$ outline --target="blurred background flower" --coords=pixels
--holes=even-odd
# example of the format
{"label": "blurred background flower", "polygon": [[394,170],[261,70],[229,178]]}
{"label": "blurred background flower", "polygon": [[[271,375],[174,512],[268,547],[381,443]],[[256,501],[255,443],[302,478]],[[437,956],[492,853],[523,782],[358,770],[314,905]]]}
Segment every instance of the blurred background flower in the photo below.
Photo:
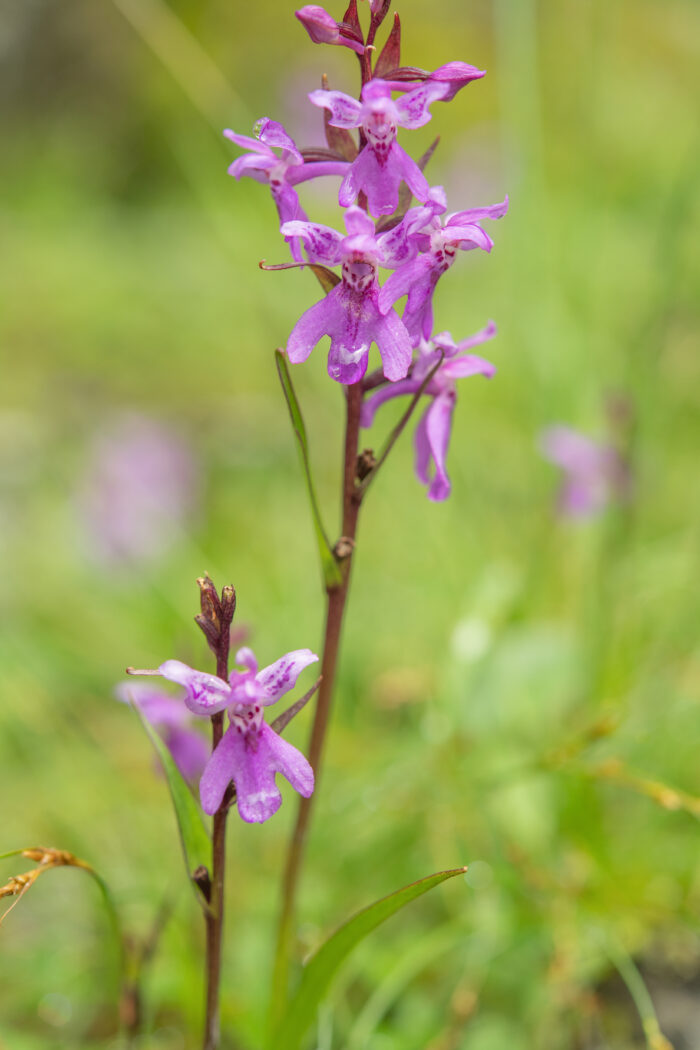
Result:
{"label": "blurred background flower", "polygon": [[93,436],[89,459],[78,500],[83,527],[90,551],[97,560],[107,565],[145,562],[165,554],[187,525],[197,503],[199,480],[192,454],[181,437],[174,430],[148,418],[126,413]]}

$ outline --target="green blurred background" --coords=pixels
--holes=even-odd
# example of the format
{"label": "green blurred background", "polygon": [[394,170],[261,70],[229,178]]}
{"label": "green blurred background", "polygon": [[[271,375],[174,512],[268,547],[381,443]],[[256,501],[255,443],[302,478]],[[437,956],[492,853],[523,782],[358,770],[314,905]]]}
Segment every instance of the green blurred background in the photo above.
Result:
{"label": "green blurred background", "polygon": [[[301,900],[300,952],[307,951],[352,910],[428,872],[470,862],[471,873],[404,912],[353,956],[318,1023],[317,1050],[546,1050],[644,1047],[647,1003],[629,974],[636,965],[677,1050],[700,1047],[697,990],[700,972],[697,765],[699,733],[697,389],[700,6],[692,0],[401,0],[405,62],[429,68],[459,57],[489,71],[403,143],[417,156],[440,133],[430,181],[445,185],[453,210],[511,197],[510,215],[493,227],[494,253],[460,257],[436,295],[437,327],[462,338],[494,318],[500,334],[489,350],[500,371],[495,381],[462,383],[449,462],[455,492],[447,503],[433,506],[413,477],[411,441],[406,435],[367,501],[361,526],[337,700]],[[303,483],[271,352],[319,290],[307,272],[262,273],[256,263],[286,258],[266,189],[225,175],[235,151],[219,135],[225,125],[245,134],[262,114],[281,119],[302,145],[321,145],[320,115],[304,99],[326,70],[334,87],[356,92],[356,64],[348,50],[313,46],[282,0],[5,0],[0,7],[1,170],[0,599],[0,851],[39,843],[69,849],[93,863],[111,885],[130,929],[144,932],[164,900],[174,910],[146,979],[148,1047],[174,1050],[196,1045],[202,997],[200,916],[184,882],[167,792],[134,714],[111,698],[126,664],[153,666],[172,656],[205,667],[209,658],[193,623],[200,572],[237,585],[240,621],[264,664],[290,648],[320,645],[322,601]],[[0,1047],[117,1047],[110,934],[94,887],[75,870],[45,874],[1,926]],[[277,877],[296,802],[285,784],[282,812],[262,828],[232,822],[223,1020],[239,1048],[257,1047],[266,1007]],[[604,437],[613,404],[635,475],[635,500],[591,522],[571,523],[555,514],[557,474],[537,453],[537,432],[557,420]],[[320,349],[293,375],[307,418],[321,498],[335,534],[342,402]],[[332,186],[301,192],[311,217],[335,223]],[[308,712],[289,729],[289,739],[304,747]],[[4,860],[0,883],[30,864]],[[663,1047],[648,1020],[648,1046]]]}

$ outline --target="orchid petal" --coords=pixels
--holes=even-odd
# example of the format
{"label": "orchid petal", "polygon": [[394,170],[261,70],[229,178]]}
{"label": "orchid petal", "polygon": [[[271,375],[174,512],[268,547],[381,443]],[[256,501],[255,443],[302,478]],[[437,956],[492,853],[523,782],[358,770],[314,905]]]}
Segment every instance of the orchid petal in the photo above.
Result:
{"label": "orchid petal", "polygon": [[493,338],[497,333],[497,327],[494,321],[490,320],[485,327],[473,335],[461,341],[458,345],[458,350],[461,352],[481,344]]}
{"label": "orchid petal", "polygon": [[312,41],[316,43],[326,43],[333,44],[337,42],[339,35],[339,25],[325,9],[317,5],[306,5],[294,13],[307,31]]}
{"label": "orchid petal", "polygon": [[304,797],[310,797],[314,789],[314,775],[313,770],[306,758],[300,751],[273,731],[271,727],[263,723],[260,735],[260,747],[267,747],[271,760],[272,767],[284,776],[293,788]]}
{"label": "orchid petal", "polygon": [[390,310],[385,316],[378,315],[374,330],[374,338],[381,356],[384,375],[391,383],[404,379],[408,372],[412,362],[412,341],[402,321],[394,310]]}
{"label": "orchid petal", "polygon": [[399,119],[402,126],[409,129],[415,129],[424,125],[430,121],[431,117],[429,109],[432,102],[442,98],[445,89],[440,85],[433,84],[428,81],[403,95],[395,104],[399,114]]}
{"label": "orchid petal", "polygon": [[415,458],[415,472],[418,479],[422,484],[428,485],[430,481],[428,472],[431,456],[431,451],[426,432],[428,407],[419,420],[414,436]]}
{"label": "orchid petal", "polygon": [[391,99],[392,85],[384,79],[376,77],[367,82],[362,89],[361,95],[363,103],[370,103],[382,100]]}
{"label": "orchid petal", "polygon": [[[431,336],[433,328],[433,307],[432,296],[430,296],[424,304],[421,311],[420,316],[416,321],[420,321],[420,333],[425,340],[429,340]],[[414,329],[405,321],[409,333],[415,344],[416,336]],[[408,322],[410,322],[412,316],[409,307],[409,301],[404,312],[409,314]]]}
{"label": "orchid petal", "polygon": [[393,304],[412,289],[420,290],[424,289],[426,297],[430,295],[432,288],[430,284],[430,274],[432,267],[432,261],[429,255],[423,255],[400,267],[385,283],[380,290],[378,303],[381,314],[386,314]]}
{"label": "orchid petal", "polygon": [[476,355],[464,355],[445,362],[440,369],[440,375],[452,379],[466,378],[475,375],[480,374],[492,379],[496,372],[495,365]]}
{"label": "orchid petal", "polygon": [[262,699],[263,706],[267,706],[276,702],[283,695],[294,687],[299,676],[304,669],[313,663],[318,662],[319,657],[309,649],[305,648],[289,652],[284,656],[261,670],[256,676],[257,681],[264,691],[266,697]]}
{"label": "orchid petal", "polygon": [[326,225],[297,220],[284,222],[281,228],[281,233],[286,237],[299,237],[303,240],[312,261],[322,264],[331,266],[340,263],[340,246],[343,239],[342,235],[330,227]]}
{"label": "orchid petal", "polygon": [[469,250],[477,248],[490,252],[493,246],[493,241],[478,224],[467,224],[459,226],[446,225],[441,232],[444,243],[457,244],[461,250]]}
{"label": "orchid petal", "polygon": [[394,398],[408,394],[415,394],[421,385],[420,380],[404,379],[393,383],[379,390],[364,401],[361,410],[361,426],[368,429],[373,423],[376,412],[381,405]]}
{"label": "orchid petal", "polygon": [[200,802],[205,813],[213,815],[220,807],[227,789],[238,769],[242,767],[246,760],[246,748],[243,736],[233,724],[226,731],[208,761],[200,781]]}
{"label": "orchid petal", "polygon": [[266,146],[279,148],[292,156],[298,164],[303,164],[303,158],[294,141],[289,135],[283,125],[269,118],[262,118],[255,123],[255,130],[260,141]]}
{"label": "orchid petal", "polygon": [[391,155],[397,174],[405,181],[415,198],[421,202],[425,202],[430,196],[430,187],[424,175],[414,160],[400,147],[398,143],[394,141],[391,151]]}
{"label": "orchid petal", "polygon": [[293,363],[299,363],[306,360],[323,335],[329,334],[342,326],[345,319],[344,312],[338,301],[338,292],[340,285],[328,293],[326,297],[305,311],[297,322],[289,337],[287,345],[287,353],[289,360]]}
{"label": "orchid petal", "polygon": [[236,665],[245,667],[247,670],[256,674],[258,670],[258,663],[253,651],[246,646],[241,648],[236,652],[234,660]]}
{"label": "orchid petal", "polygon": [[186,724],[190,718],[182,700],[157,691],[149,683],[137,682],[132,681],[119,683],[114,690],[115,697],[121,702],[128,704],[135,704],[140,710],[148,722],[154,725],[180,726]]}
{"label": "orchid petal", "polygon": [[374,223],[364,210],[356,206],[348,208],[345,214],[344,219],[348,235],[361,235],[374,237],[375,231],[375,227]]}
{"label": "orchid petal", "polygon": [[468,209],[453,214],[448,218],[446,226],[460,226],[480,221],[487,218],[495,220],[501,218],[507,213],[509,205],[509,198],[507,194],[503,201],[491,206],[486,206]]}
{"label": "orchid petal", "polygon": [[158,673],[167,679],[185,687],[187,694],[185,698],[185,703],[189,710],[198,715],[211,715],[223,710],[230,702],[230,690],[227,684],[216,676],[195,670],[178,660],[169,660],[158,667]]}
{"label": "orchid petal", "polygon": [[266,183],[269,177],[267,173],[277,162],[276,158],[257,153],[251,153],[237,158],[228,167],[228,174],[239,180],[243,175],[248,175],[255,178],[257,173],[261,173],[262,177],[257,180]]}
{"label": "orchid petal", "polygon": [[461,88],[465,86],[473,80],[482,78],[486,72],[472,65],[459,61],[452,61],[439,67],[430,74],[429,80],[443,89],[439,99],[446,102],[451,100]]}
{"label": "orchid petal", "polygon": [[191,729],[177,726],[168,728],[163,734],[163,739],[171,754],[174,761],[182,775],[187,781],[192,781],[199,777],[204,769],[210,754],[209,745],[203,737]]}
{"label": "orchid petal", "polygon": [[452,416],[455,401],[454,394],[438,395],[425,413],[425,434],[435,466],[435,476],[428,491],[428,498],[433,501],[442,501],[449,496],[451,489],[450,481],[445,468],[445,461],[451,432]]}
{"label": "orchid petal", "polygon": [[238,134],[229,129],[225,129],[223,133],[225,137],[240,147],[251,151],[263,157],[276,161],[277,159],[272,150],[258,139]]}
{"label": "orchid petal", "polygon": [[328,373],[331,378],[345,385],[351,385],[361,380],[366,373],[369,353],[369,343],[362,344],[358,347],[348,346],[338,339],[334,338],[331,343],[327,366]]}
{"label": "orchid petal", "polygon": [[348,129],[358,127],[361,123],[361,103],[357,100],[348,95],[338,91],[330,91],[319,89],[309,93],[308,97],[312,103],[320,108],[327,108],[331,114],[329,122],[332,126]]}

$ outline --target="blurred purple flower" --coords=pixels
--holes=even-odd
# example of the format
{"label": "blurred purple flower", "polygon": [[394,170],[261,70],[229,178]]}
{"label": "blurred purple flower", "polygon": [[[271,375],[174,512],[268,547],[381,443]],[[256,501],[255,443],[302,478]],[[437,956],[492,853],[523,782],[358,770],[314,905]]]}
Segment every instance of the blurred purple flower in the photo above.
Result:
{"label": "blurred purple flower", "polygon": [[610,502],[624,500],[629,497],[631,477],[628,465],[614,445],[596,441],[581,433],[564,425],[554,425],[544,430],[540,436],[540,450],[546,459],[560,468],[563,473],[558,502],[560,512],[566,516],[581,518],[593,516],[603,511]]}
{"label": "blurred purple flower", "polygon": [[[361,423],[363,427],[371,426],[377,409],[387,401],[401,395],[415,395],[442,356],[442,361],[423,390],[432,399],[418,424],[415,434],[416,475],[423,484],[428,485],[428,498],[434,501],[442,501],[450,495],[451,485],[446,469],[446,459],[451,433],[453,411],[456,401],[456,380],[479,374],[491,378],[495,373],[495,366],[479,356],[465,353],[470,349],[492,338],[496,333],[495,323],[489,322],[486,328],[456,345],[447,331],[435,336],[431,343],[423,342],[409,378],[380,389],[366,400],[362,408]],[[431,460],[434,468],[432,481],[430,475]]]}
{"label": "blurred purple flower", "polygon": [[147,561],[159,555],[171,545],[178,528],[182,527],[196,500],[196,468],[191,452],[167,426],[143,416],[128,414],[118,418],[95,438],[90,463],[82,483],[78,503],[94,555],[102,562],[112,564]]}
{"label": "blurred purple flower", "polygon": [[194,714],[209,716],[227,708],[231,723],[207,764],[200,782],[201,805],[206,813],[214,814],[221,804],[229,784],[233,781],[236,788],[238,809],[243,821],[264,822],[276,812],[281,804],[281,794],[275,782],[276,773],[282,773],[296,791],[307,798],[313,793],[314,775],[308,761],[299,751],[276,734],[264,720],[263,708],[272,704],[294,687],[300,673],[319,658],[308,649],[292,651],[261,671],[250,648],[242,648],[236,655],[236,663],[246,670],[231,672],[228,684],[215,676],[197,671],[176,660],[167,661],[158,668],[158,674],[184,686],[187,692],[185,703]]}
{"label": "blurred purple flower", "polygon": [[133,702],[139,709],[145,718],[157,731],[170,751],[175,763],[185,779],[189,781],[195,780],[202,774],[211,750],[204,737],[189,727],[194,720],[185,707],[181,700],[155,690],[147,684],[128,682],[118,684],[115,690],[115,696],[121,701],[127,703]]}

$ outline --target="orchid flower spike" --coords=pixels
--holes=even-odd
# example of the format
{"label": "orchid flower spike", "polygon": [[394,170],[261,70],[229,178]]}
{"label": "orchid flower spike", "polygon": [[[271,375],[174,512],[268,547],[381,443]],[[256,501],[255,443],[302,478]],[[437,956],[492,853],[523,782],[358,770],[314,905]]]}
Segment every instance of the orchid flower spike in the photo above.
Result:
{"label": "orchid flower spike", "polygon": [[335,45],[347,46],[359,54],[364,54],[365,46],[363,42],[342,32],[342,28],[323,7],[316,5],[306,5],[294,13],[307,31],[313,43],[323,43]]}
{"label": "orchid flower spike", "polygon": [[194,720],[180,700],[159,691],[144,683],[124,682],[115,687],[115,696],[122,702],[135,704],[145,718],[156,730],[169,750],[176,765],[184,778],[189,781],[196,780],[201,774],[206,764],[209,753],[207,742],[203,736],[190,727]]}
{"label": "orchid flower spike", "polygon": [[230,782],[235,785],[239,813],[244,821],[257,823],[266,821],[278,810],[282,800],[274,777],[280,772],[298,793],[308,798],[313,792],[314,776],[308,761],[299,751],[280,737],[264,720],[263,710],[293,688],[301,672],[319,658],[308,649],[294,650],[260,671],[253,652],[247,646],[237,652],[235,662],[244,669],[231,672],[228,683],[213,675],[195,670],[177,660],[168,660],[158,668],[158,674],[183,686],[186,691],[185,704],[195,715],[208,716],[227,709],[231,723],[208,761],[200,782],[200,797],[203,810],[212,815],[219,809]]}
{"label": "orchid flower spike", "polygon": [[[246,174],[260,182],[268,182],[281,224],[296,219],[305,220],[307,217],[301,206],[294,186],[310,179],[327,175],[344,175],[348,168],[348,163],[344,161],[321,161],[305,162],[301,153],[282,125],[268,118],[261,118],[255,125],[257,139],[238,134],[229,129],[224,130],[224,136],[249,153],[238,158],[229,166],[228,173],[238,179]],[[298,239],[291,239],[289,243],[293,258],[298,262],[303,261]],[[275,153],[275,149],[282,151],[280,157]]]}
{"label": "orchid flower spike", "polygon": [[344,207],[351,205],[362,191],[366,194],[369,210],[373,216],[390,215],[397,209],[399,185],[404,180],[417,200],[425,203],[431,188],[418,165],[396,142],[397,127],[419,128],[431,119],[429,108],[432,102],[442,98],[445,89],[443,84],[426,83],[405,93],[400,99],[393,101],[391,97],[392,85],[377,77],[363,86],[361,102],[339,91],[315,90],[308,97],[314,105],[330,110],[330,125],[344,129],[361,128],[367,143],[347,170],[339,191],[339,204]]}
{"label": "orchid flower spike", "polygon": [[394,310],[390,309],[383,314],[379,310],[378,265],[395,266],[408,250],[407,237],[415,217],[407,218],[401,231],[392,230],[377,237],[373,221],[358,207],[350,207],[345,214],[347,237],[324,225],[298,221],[285,223],[280,231],[286,236],[297,236],[303,240],[311,259],[329,266],[342,264],[342,280],[320,301],[306,311],[292,330],[287,345],[287,354],[292,363],[304,362],[324,334],[330,336],[331,343],[328,361],[328,374],[340,383],[353,384],[362,379],[367,368],[370,345],[374,342],[379,347],[385,377],[393,382],[406,376],[412,360],[411,344],[407,331]]}
{"label": "orchid flower spike", "polygon": [[[428,499],[440,502],[449,496],[452,487],[445,466],[451,433],[453,411],[456,401],[456,380],[478,374],[491,378],[495,373],[495,367],[483,358],[466,352],[496,335],[496,325],[490,321],[486,328],[456,345],[447,331],[435,336],[431,343],[423,341],[409,378],[379,390],[365,401],[362,408],[361,423],[363,427],[371,426],[377,409],[387,401],[401,395],[414,395],[420,390],[431,371],[439,365],[423,390],[432,399],[419,422],[415,434],[415,471],[420,482],[428,486]],[[431,479],[431,461],[434,469]]]}
{"label": "orchid flower spike", "polygon": [[399,268],[382,287],[379,298],[379,308],[382,313],[389,310],[399,298],[408,295],[402,319],[415,347],[421,339],[429,340],[432,334],[433,322],[432,300],[438,280],[454,263],[458,249],[464,251],[479,248],[489,253],[494,243],[479,224],[485,218],[496,219],[502,217],[508,210],[508,196],[500,204],[466,210],[450,215],[443,227],[436,213],[422,230],[412,232],[420,254]]}

